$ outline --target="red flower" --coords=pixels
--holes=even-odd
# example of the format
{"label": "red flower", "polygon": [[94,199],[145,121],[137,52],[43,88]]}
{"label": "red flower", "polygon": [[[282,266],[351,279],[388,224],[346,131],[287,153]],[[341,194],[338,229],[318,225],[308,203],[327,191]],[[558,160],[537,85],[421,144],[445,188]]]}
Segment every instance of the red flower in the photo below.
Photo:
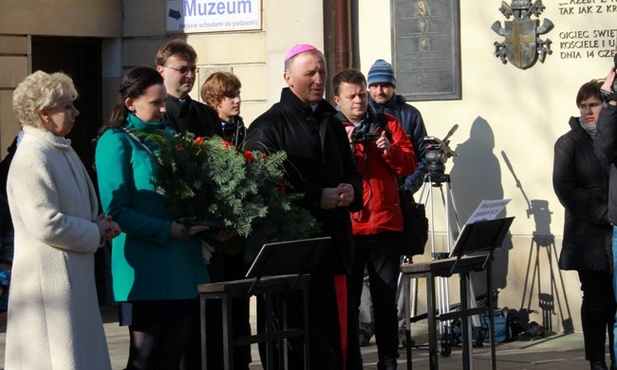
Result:
{"label": "red flower", "polygon": [[222,140],[222,142],[224,146],[224,147],[227,151],[229,148],[229,147],[233,147],[233,144],[231,142],[224,140]]}
{"label": "red flower", "polygon": [[285,193],[286,191],[286,187],[284,182],[282,181],[277,184],[278,188],[281,193]]}
{"label": "red flower", "polygon": [[184,147],[180,146],[179,146],[175,149],[179,152],[183,152],[185,150]]}
{"label": "red flower", "polygon": [[200,144],[204,142],[205,141],[203,137],[197,137],[194,139],[194,143],[196,144]]}
{"label": "red flower", "polygon": [[244,151],[244,154],[243,152],[246,161],[248,162],[252,162],[254,159],[252,153],[253,152],[246,150],[248,151]]}
{"label": "red flower", "polygon": [[262,153],[262,160],[265,162],[267,159],[268,158],[266,154],[264,153]]}

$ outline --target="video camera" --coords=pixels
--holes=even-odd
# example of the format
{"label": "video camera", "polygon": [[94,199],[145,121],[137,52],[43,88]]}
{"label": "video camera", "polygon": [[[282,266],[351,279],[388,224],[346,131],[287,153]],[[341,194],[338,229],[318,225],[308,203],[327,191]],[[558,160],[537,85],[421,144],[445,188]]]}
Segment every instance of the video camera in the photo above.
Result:
{"label": "video camera", "polygon": [[427,136],[423,139],[427,143],[425,157],[427,164],[426,168],[433,182],[443,182],[446,177],[444,173],[445,171],[445,164],[450,157],[457,156],[457,153],[448,146],[450,138],[458,128],[458,124],[455,124],[450,130],[444,139],[442,140],[432,136]]}
{"label": "video camera", "polygon": [[366,132],[359,130],[355,130],[352,135],[352,143],[356,144],[357,143],[367,143],[375,141],[380,137],[380,134],[376,133],[372,133]]}

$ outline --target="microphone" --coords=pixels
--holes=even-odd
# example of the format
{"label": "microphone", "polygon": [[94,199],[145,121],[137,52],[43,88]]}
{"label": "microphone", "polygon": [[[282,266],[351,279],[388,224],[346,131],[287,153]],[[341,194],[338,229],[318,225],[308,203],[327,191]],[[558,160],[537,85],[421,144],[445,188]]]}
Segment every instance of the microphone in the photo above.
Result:
{"label": "microphone", "polygon": [[444,137],[443,142],[447,142],[448,138],[454,134],[457,130],[459,126],[458,124],[454,124],[453,126],[447,134],[445,138]]}

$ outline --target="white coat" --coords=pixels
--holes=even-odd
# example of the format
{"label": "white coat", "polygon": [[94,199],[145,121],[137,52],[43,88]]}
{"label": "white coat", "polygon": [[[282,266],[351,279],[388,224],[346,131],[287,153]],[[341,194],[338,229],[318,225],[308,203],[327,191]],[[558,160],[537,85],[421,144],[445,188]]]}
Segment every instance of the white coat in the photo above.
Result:
{"label": "white coat", "polygon": [[7,324],[5,370],[109,370],[111,366],[97,299],[94,276],[94,254],[99,246],[100,236],[98,228],[92,221],[97,217],[98,205],[95,190],[81,161],[70,145],[70,140],[54,135],[50,132],[25,125],[23,139],[18,147],[10,167],[7,189],[9,202],[15,230],[15,247]]}

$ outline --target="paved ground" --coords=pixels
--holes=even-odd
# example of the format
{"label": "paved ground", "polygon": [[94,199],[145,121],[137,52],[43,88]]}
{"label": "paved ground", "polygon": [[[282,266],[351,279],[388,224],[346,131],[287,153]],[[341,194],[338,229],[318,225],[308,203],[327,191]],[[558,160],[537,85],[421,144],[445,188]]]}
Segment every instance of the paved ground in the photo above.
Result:
{"label": "paved ground", "polygon": [[[581,332],[567,335],[555,335],[545,338],[529,342],[525,341],[518,341],[497,344],[497,370],[552,370],[556,369],[579,370],[586,370],[590,368],[584,358],[583,341]],[[126,362],[128,347],[128,341],[127,328],[119,327],[115,318],[115,309],[111,307],[103,307],[102,311],[105,322],[105,331],[107,336],[113,370],[122,370]],[[449,357],[439,356],[439,368],[445,370],[462,369],[461,349],[454,347]],[[491,369],[489,347],[474,348],[474,370]],[[413,350],[412,366],[414,370],[420,370],[429,369],[427,347],[420,347]],[[376,369],[377,352],[374,340],[370,345],[362,348],[365,370],[372,370]],[[5,316],[0,314],[0,364],[4,364],[5,322]],[[426,340],[426,336],[422,323],[411,329],[418,344]],[[258,362],[258,357],[255,346],[252,351],[254,361],[250,370],[261,370],[262,368]],[[399,364],[399,369],[406,369],[405,353],[402,349]]]}

